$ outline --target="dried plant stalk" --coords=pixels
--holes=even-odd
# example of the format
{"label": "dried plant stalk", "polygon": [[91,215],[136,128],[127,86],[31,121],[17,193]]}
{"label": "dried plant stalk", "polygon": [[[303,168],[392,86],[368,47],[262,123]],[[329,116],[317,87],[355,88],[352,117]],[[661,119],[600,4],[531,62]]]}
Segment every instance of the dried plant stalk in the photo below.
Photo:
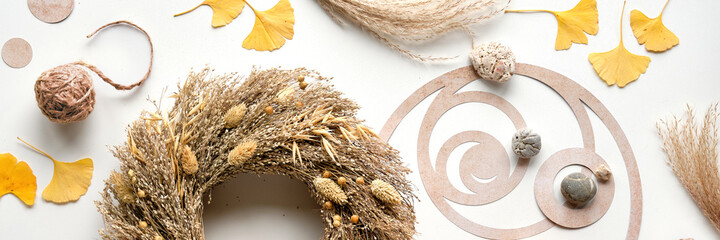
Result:
{"label": "dried plant stalk", "polygon": [[679,180],[708,219],[712,222],[716,229],[720,232],[720,173],[718,167],[718,146],[719,136],[717,123],[720,115],[717,103],[709,108],[702,122],[698,126],[694,112],[689,106],[684,119],[679,119],[675,117],[670,121],[661,121],[657,127],[660,135],[664,141],[663,148],[668,156],[668,163]]}
{"label": "dried plant stalk", "polygon": [[467,28],[471,25],[482,22],[504,11],[510,1],[506,0],[318,0],[319,4],[337,21],[341,23],[340,16],[358,25],[392,48],[415,59],[423,61],[445,59],[418,55],[402,48],[391,39],[410,41],[421,41],[434,38],[451,31],[461,29],[473,33]]}
{"label": "dried plant stalk", "polygon": [[[415,233],[414,195],[409,181],[405,178],[409,171],[401,162],[397,152],[377,137],[355,117],[358,106],[331,87],[325,78],[305,69],[285,70],[255,70],[243,81],[236,74],[212,76],[210,69],[192,73],[172,96],[176,100],[170,111],[157,110],[145,113],[128,128],[128,141],[112,151],[121,163],[120,170],[114,173],[108,181],[97,206],[105,221],[105,227],[101,232],[103,239],[204,239],[202,215],[203,211],[203,199],[214,187],[238,173],[281,174],[305,182],[319,209],[329,200],[320,193],[313,181],[327,170],[335,178],[343,177],[347,179],[381,179],[394,187],[402,196],[400,204],[387,205],[375,198],[368,187],[360,184],[348,183],[341,189],[347,197],[345,205],[320,209],[325,228],[324,239],[411,239]],[[297,76],[313,77],[318,80],[301,89]],[[190,152],[195,156],[192,172],[186,170]],[[333,226],[335,214],[343,219],[338,226]],[[227,122],[229,110],[239,116],[231,117],[231,125]],[[355,224],[349,219],[355,215],[363,220]],[[232,110],[236,106],[243,106],[242,111]],[[268,107],[275,109],[269,113],[264,110]]]}

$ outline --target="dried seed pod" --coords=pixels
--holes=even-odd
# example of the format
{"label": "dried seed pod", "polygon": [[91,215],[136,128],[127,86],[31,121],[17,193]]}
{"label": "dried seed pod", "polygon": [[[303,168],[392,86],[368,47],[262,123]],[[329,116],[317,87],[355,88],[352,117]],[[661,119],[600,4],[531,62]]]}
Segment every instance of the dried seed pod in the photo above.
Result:
{"label": "dried seed pod", "polygon": [[273,113],[273,109],[274,110],[272,106],[267,106],[264,110],[268,115]]}
{"label": "dried seed pod", "polygon": [[342,219],[340,215],[334,215],[333,217],[334,221],[341,221]]}
{"label": "dried seed pod", "polygon": [[324,197],[337,204],[343,205],[347,204],[347,197],[343,190],[333,181],[327,178],[315,178],[313,182],[315,187],[320,194]]}
{"label": "dried seed pod", "polygon": [[338,221],[333,221],[333,226],[335,227],[339,227],[340,226],[340,222]]}
{"label": "dried seed pod", "polygon": [[605,164],[601,165],[596,169],[594,173],[598,180],[603,181],[608,181],[610,177],[612,174],[611,170],[605,165],[603,165]]}
{"label": "dried seed pod", "polygon": [[190,147],[184,144],[183,149],[181,155],[181,160],[182,168],[185,173],[189,175],[191,175],[195,174],[198,170],[198,164],[197,159],[195,155]]}
{"label": "dried seed pod", "polygon": [[402,198],[394,187],[388,183],[378,179],[372,181],[370,186],[372,194],[377,198],[384,202],[388,204],[399,204],[402,200]]}
{"label": "dried seed pod", "polygon": [[303,107],[303,103],[299,101],[297,101],[296,103],[295,101],[295,105],[298,109],[299,108]]}
{"label": "dried seed pod", "polygon": [[354,224],[357,224],[359,221],[359,216],[357,215],[352,215],[350,220],[352,220],[350,221]]}
{"label": "dried seed pod", "polygon": [[157,235],[155,235],[154,238],[154,240],[163,240],[163,238],[161,236]]}
{"label": "dried seed pod", "polygon": [[[114,171],[112,171],[109,180],[110,185],[111,183],[113,193],[120,202],[128,204],[135,202],[136,197],[133,193],[132,188],[129,187],[121,174]],[[132,170],[128,171],[131,172]]]}
{"label": "dried seed pod", "polygon": [[277,102],[282,103],[286,103],[292,100],[294,97],[295,90],[291,87],[287,87],[278,93],[277,100]]}
{"label": "dried seed pod", "polygon": [[303,81],[304,82],[300,82],[299,85],[299,87],[303,90],[305,90],[308,85],[308,83]]}
{"label": "dried seed pod", "polygon": [[232,150],[230,152],[228,156],[228,160],[231,165],[236,166],[244,164],[248,159],[252,157],[258,144],[254,141],[250,140],[251,141],[246,141],[238,145]]}
{"label": "dried seed pod", "polygon": [[299,75],[298,78],[299,83],[300,82],[304,82],[305,78],[305,76],[303,75]]}
{"label": "dried seed pod", "polygon": [[359,177],[356,179],[356,183],[362,185],[366,184],[365,183],[365,181],[363,177]]}
{"label": "dried seed pod", "polygon": [[245,104],[240,104],[235,106],[234,106],[227,111],[224,117],[224,127],[227,128],[232,128],[237,127],[237,126],[240,122],[244,116],[247,108]]}
{"label": "dried seed pod", "polygon": [[139,198],[143,198],[147,196],[146,195],[145,191],[144,191],[140,189],[137,191],[137,195]]}
{"label": "dried seed pod", "polygon": [[324,171],[322,176],[325,178],[329,178],[331,177],[331,173],[328,171]]}
{"label": "dried seed pod", "polygon": [[146,229],[148,226],[147,222],[143,221],[140,221],[139,224],[138,224],[141,229]]}
{"label": "dried seed pod", "polygon": [[337,183],[342,187],[344,187],[347,183],[347,179],[343,177],[339,177],[337,180]]}

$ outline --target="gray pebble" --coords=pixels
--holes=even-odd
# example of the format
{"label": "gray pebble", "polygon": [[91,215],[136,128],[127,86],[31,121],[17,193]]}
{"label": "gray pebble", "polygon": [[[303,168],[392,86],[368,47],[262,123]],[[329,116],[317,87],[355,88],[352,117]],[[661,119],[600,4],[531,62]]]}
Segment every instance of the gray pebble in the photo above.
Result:
{"label": "gray pebble", "polygon": [[582,207],[592,200],[595,196],[597,192],[597,187],[593,179],[585,174],[580,172],[570,174],[563,179],[561,183],[561,192],[565,199],[572,204],[578,207]]}

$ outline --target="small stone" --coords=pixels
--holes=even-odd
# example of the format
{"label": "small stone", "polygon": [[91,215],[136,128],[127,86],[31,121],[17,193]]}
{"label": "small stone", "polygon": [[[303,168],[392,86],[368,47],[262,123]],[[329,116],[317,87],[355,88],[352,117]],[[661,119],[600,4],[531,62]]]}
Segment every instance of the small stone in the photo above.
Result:
{"label": "small stone", "polygon": [[477,45],[470,53],[470,59],[477,74],[483,79],[502,83],[508,81],[514,73],[515,69],[515,62],[516,60],[514,55],[509,47],[503,44],[496,42],[487,42]]}
{"label": "small stone", "polygon": [[598,180],[603,181],[603,182],[608,181],[612,173],[609,168],[605,165],[600,165],[595,171],[594,173]]}
{"label": "small stone", "polygon": [[513,151],[518,157],[523,158],[530,158],[538,154],[542,146],[541,140],[541,136],[531,130],[524,128],[518,130],[514,135],[512,141],[512,147]]}
{"label": "small stone", "polygon": [[580,172],[570,174],[563,179],[561,183],[561,192],[565,199],[569,202],[577,207],[582,207],[592,200],[595,196],[597,192],[597,188],[595,183],[590,177],[585,174]]}

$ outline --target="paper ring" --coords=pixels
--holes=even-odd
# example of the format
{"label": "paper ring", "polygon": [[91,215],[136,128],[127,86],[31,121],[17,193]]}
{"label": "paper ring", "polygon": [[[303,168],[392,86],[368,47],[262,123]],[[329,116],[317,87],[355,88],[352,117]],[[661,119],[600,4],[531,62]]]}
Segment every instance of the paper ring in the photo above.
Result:
{"label": "paper ring", "polygon": [[558,225],[568,228],[580,228],[588,226],[596,222],[607,212],[613,200],[615,189],[615,185],[612,176],[605,182],[599,183],[597,187],[597,193],[593,200],[585,206],[581,208],[574,208],[566,202],[562,203],[556,200],[554,196],[553,189],[554,180],[558,173],[564,168],[571,165],[579,165],[588,169],[595,169],[601,165],[607,165],[607,163],[596,153],[583,148],[568,148],[555,153],[548,158],[539,169],[535,180],[534,191],[537,204],[544,215],[549,219]]}

